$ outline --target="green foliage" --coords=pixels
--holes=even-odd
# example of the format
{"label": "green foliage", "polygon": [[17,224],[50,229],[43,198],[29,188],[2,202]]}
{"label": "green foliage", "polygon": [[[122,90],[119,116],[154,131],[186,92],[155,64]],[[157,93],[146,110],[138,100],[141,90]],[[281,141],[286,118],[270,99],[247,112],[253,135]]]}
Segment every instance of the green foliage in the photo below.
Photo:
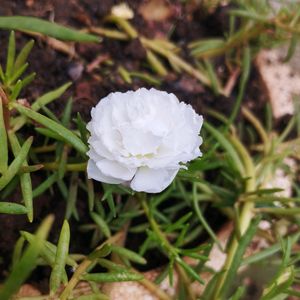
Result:
{"label": "green foliage", "polygon": [[35,235],[36,237],[35,241],[31,244],[25,249],[23,254],[15,265],[0,291],[0,298],[4,300],[8,300],[15,292],[17,292],[21,285],[28,277],[34,268],[35,268],[37,259],[40,254],[42,248],[43,242],[47,237],[54,219],[51,215],[46,218],[40,226]]}
{"label": "green foliage", "polygon": [[[20,180],[23,199],[25,204],[25,206],[27,209],[27,215],[30,222],[34,221],[33,220],[33,204],[32,185],[30,173],[24,173],[19,175],[20,176]],[[8,132],[10,143],[14,156],[16,157],[20,154],[21,148],[19,142],[16,136],[13,132]],[[26,158],[23,163],[23,167],[28,167],[28,162],[27,164]]]}
{"label": "green foliage", "polygon": [[[260,1],[255,1],[233,0],[235,8],[230,10],[230,31],[225,36],[225,38],[214,38],[204,39],[190,43],[191,54],[198,58],[204,58],[224,55],[228,57],[235,55],[246,45],[251,44],[254,50],[257,51],[262,48],[273,47],[286,42],[289,35],[292,34],[292,39],[290,39],[290,45],[287,53],[286,60],[290,59],[295,50],[295,46],[299,38],[299,3],[296,1],[280,1],[280,4],[276,4],[271,1],[264,0]],[[236,26],[237,22],[241,22],[241,26]]]}
{"label": "green foliage", "polygon": [[27,208],[22,205],[14,203],[6,202],[0,202],[0,213],[11,214],[26,214],[27,212]]}
{"label": "green foliage", "polygon": [[37,122],[43,125],[47,128],[55,133],[65,141],[69,143],[80,152],[84,154],[87,152],[87,148],[85,144],[73,133],[60,124],[38,113],[33,110],[16,103],[12,103],[12,107],[17,109],[20,113]]}
{"label": "green foliage", "polygon": [[[160,194],[148,195],[134,192],[127,187],[93,182],[87,177],[86,170],[89,133],[86,128],[86,124],[79,113],[72,119],[72,97],[66,102],[62,114],[58,116],[51,111],[49,104],[62,97],[71,84],[67,83],[34,99],[31,105],[18,100],[23,90],[34,78],[34,73],[26,75],[28,57],[33,46],[33,41],[29,41],[18,54],[14,32],[9,37],[6,65],[0,68],[0,143],[1,147],[0,164],[0,214],[26,214],[29,221],[36,221],[33,214],[36,198],[46,193],[65,204],[65,218],[57,243],[46,240],[54,218],[48,216],[35,234],[22,230],[13,253],[12,268],[0,292],[0,299],[9,299],[37,266],[48,266],[52,271],[49,279],[50,295],[41,296],[63,299],[108,299],[101,291],[100,283],[137,281],[148,288],[160,299],[171,299],[158,285],[167,278],[170,285],[174,285],[178,276],[178,299],[198,299],[192,287],[194,281],[205,286],[200,299],[243,299],[247,293],[247,286],[244,282],[236,289],[241,272],[241,267],[249,269],[266,261],[276,266],[276,272],[268,279],[268,285],[262,285],[261,300],[284,299],[291,295],[300,297],[294,286],[299,278],[299,255],[296,251],[300,233],[288,234],[299,229],[299,184],[294,182],[294,196],[283,197],[279,194],[281,187],[268,187],[277,169],[288,169],[284,162],[286,157],[299,158],[299,114],[292,118],[283,132],[275,134],[268,114],[266,125],[242,105],[250,75],[252,59],[259,48],[281,42],[287,32],[293,34],[285,60],[293,55],[298,38],[299,8],[292,14],[289,6],[284,6],[272,15],[268,1],[240,1],[235,1],[237,9],[230,11],[230,32],[223,38],[215,38],[192,42],[190,48],[195,60],[195,66],[184,61],[178,53],[178,47],[169,41],[147,39],[141,36],[128,21],[113,17],[107,19],[123,31],[105,29],[101,31],[111,38],[120,37],[124,40],[139,37],[146,50],[148,67],[157,74],[126,70],[120,65],[117,72],[129,85],[135,77],[151,84],[160,86],[168,71],[167,62],[171,70],[178,72],[186,72],[211,88],[215,95],[227,94],[214,66],[214,57],[223,54],[227,64],[240,68],[240,76],[237,80],[237,95],[230,117],[222,115],[219,111],[205,110],[205,122],[201,134],[205,140],[202,149],[203,157],[190,163],[187,169],[182,169],[170,187]],[[64,28],[54,23],[27,17],[0,17],[0,27],[32,31],[67,40],[99,42],[94,36]],[[153,283],[148,281],[137,269],[148,268],[152,261],[152,252],[163,259],[162,271]],[[86,235],[85,254],[75,254],[68,251],[74,246],[69,223]],[[216,247],[226,255],[226,262],[219,272],[209,269],[206,264]],[[250,256],[244,257],[255,236],[265,239],[270,246]],[[235,226],[227,245],[222,242],[218,233],[220,227],[230,219]],[[74,298],[78,282],[86,280],[91,288],[89,294]],[[22,197],[17,203],[8,201],[19,185]],[[86,212],[82,217],[78,199],[86,199]],[[258,225],[261,220],[268,221],[272,228],[263,231]],[[42,181],[32,186],[32,172],[37,172]],[[35,141],[27,134],[29,130],[36,130]],[[236,125],[239,112],[245,117]],[[267,36],[271,30],[274,35],[274,42]],[[139,241],[130,243],[132,235]]]}
{"label": "green foliage", "polygon": [[95,273],[87,274],[83,276],[83,279],[88,281],[92,281],[100,283],[105,282],[114,282],[133,281],[137,281],[143,279],[143,276],[140,274],[127,272],[123,272],[119,270],[117,271],[119,272],[102,273]]}
{"label": "green foliage", "polygon": [[47,36],[51,36],[58,39],[71,41],[84,42],[98,42],[101,40],[96,36],[81,32],[59,25],[55,23],[32,17],[20,16],[11,16],[7,17],[3,15],[0,19],[0,28],[3,28],[13,30],[29,31],[41,33]]}
{"label": "green foliage", "polygon": [[6,130],[4,117],[3,110],[3,101],[0,97],[0,144],[2,145],[2,149],[3,149],[0,156],[0,173],[3,174],[7,170],[8,164],[8,153],[7,138],[7,134]]}
{"label": "green foliage", "polygon": [[63,275],[65,271],[65,267],[67,259],[69,249],[70,237],[70,230],[69,225],[67,221],[64,221],[61,231],[56,252],[55,260],[52,268],[53,268],[51,273],[50,280],[50,294],[55,294],[55,293],[59,287],[61,282],[63,279]]}
{"label": "green foliage", "polygon": [[9,183],[20,170],[22,165],[24,162],[27,156],[33,140],[32,136],[26,140],[26,141],[21,148],[18,154],[12,162],[8,167],[7,169],[2,175],[0,179],[0,191]]}

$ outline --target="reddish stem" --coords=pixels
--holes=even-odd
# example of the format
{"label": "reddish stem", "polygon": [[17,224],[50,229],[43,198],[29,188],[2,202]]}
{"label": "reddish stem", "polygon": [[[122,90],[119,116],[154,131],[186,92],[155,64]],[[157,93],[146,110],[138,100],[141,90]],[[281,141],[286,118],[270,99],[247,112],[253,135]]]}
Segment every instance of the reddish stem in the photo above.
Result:
{"label": "reddish stem", "polygon": [[9,125],[10,116],[10,112],[8,108],[9,101],[7,96],[5,92],[4,91],[0,85],[0,97],[2,101],[3,109],[3,114],[4,122],[6,130],[7,131],[8,131],[10,126]]}

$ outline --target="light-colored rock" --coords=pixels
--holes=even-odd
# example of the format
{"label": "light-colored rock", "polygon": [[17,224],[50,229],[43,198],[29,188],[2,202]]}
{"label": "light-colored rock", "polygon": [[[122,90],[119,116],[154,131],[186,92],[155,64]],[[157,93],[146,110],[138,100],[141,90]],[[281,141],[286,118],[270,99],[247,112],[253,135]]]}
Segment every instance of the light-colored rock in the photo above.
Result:
{"label": "light-colored rock", "polygon": [[21,298],[22,297],[26,297],[41,296],[41,292],[30,284],[23,284],[15,297],[15,299]]}
{"label": "light-colored rock", "polygon": [[287,197],[291,197],[293,188],[292,185],[293,179],[293,175],[296,170],[296,163],[294,159],[290,158],[285,158],[283,162],[291,171],[290,173],[286,173],[283,168],[276,168],[275,172],[268,182],[265,188],[273,189],[274,188],[279,188],[283,190],[281,191],[276,193],[276,196]]}
{"label": "light-colored rock", "polygon": [[103,285],[103,287],[102,291],[107,295],[108,295],[111,300],[121,300],[125,299],[140,300],[158,300],[158,298],[151,294],[151,292],[140,284],[136,282],[119,282],[117,283],[107,283]]}
{"label": "light-colored rock", "polygon": [[290,62],[284,64],[283,60],[287,51],[286,47],[260,51],[256,59],[256,63],[263,83],[267,92],[271,104],[274,117],[279,118],[285,115],[291,115],[295,112],[293,101],[299,101],[300,93],[300,51],[296,51],[296,53]]}

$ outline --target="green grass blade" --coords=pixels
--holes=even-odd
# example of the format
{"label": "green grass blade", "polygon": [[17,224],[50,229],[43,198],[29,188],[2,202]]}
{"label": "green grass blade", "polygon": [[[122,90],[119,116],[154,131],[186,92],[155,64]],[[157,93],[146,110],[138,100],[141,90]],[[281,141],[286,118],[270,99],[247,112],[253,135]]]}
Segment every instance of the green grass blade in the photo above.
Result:
{"label": "green grass blade", "polygon": [[14,250],[12,256],[12,269],[14,268],[16,264],[21,258],[24,245],[25,239],[21,236],[16,242],[14,248]]}
{"label": "green grass blade", "polygon": [[33,138],[31,137],[26,140],[19,152],[17,156],[10,165],[7,170],[0,179],[0,190],[2,190],[13,178],[19,171],[28,154],[30,148],[32,143]]}
{"label": "green grass blade", "polygon": [[45,106],[44,105],[41,109],[45,115],[54,121],[58,123],[62,123],[61,122],[52,111]]}
{"label": "green grass blade", "polygon": [[9,38],[8,49],[7,57],[6,70],[5,75],[6,79],[9,79],[13,72],[13,68],[15,56],[16,49],[15,46],[15,34],[13,30],[10,34]]}
{"label": "green grass blade", "polygon": [[26,86],[32,82],[35,78],[36,74],[34,71],[33,73],[32,73],[28,75],[22,79],[22,88],[26,87]]}
{"label": "green grass blade", "polygon": [[73,103],[73,99],[71,98],[69,98],[65,106],[63,114],[61,119],[61,123],[65,126],[68,127],[68,124],[69,126],[71,116]]}
{"label": "green grass blade", "polygon": [[[260,262],[260,261],[265,260],[271,256],[281,251],[282,249],[280,242],[275,244],[267,248],[244,259],[242,265],[247,265]],[[298,240],[300,236],[300,232],[298,232],[290,237],[291,241],[291,244],[294,245]]]}
{"label": "green grass blade", "polygon": [[[198,202],[195,194],[194,193],[193,200],[193,206],[196,214],[200,222],[207,232],[211,238],[217,245],[220,250],[223,251],[223,248],[219,240],[214,232],[210,226],[206,221],[205,217],[203,215]],[[195,190],[195,186],[193,189]]]}
{"label": "green grass blade", "polygon": [[197,281],[201,284],[203,284],[205,283],[200,277],[198,273],[190,266],[186,263],[179,257],[178,258],[177,256],[176,261],[183,269],[189,276],[192,279]]}
{"label": "green grass blade", "polygon": [[12,84],[21,77],[21,75],[25,72],[29,65],[30,64],[26,63],[22,65],[19,69],[15,70],[11,77],[8,81],[7,84],[10,85]]}
{"label": "green grass blade", "polygon": [[213,277],[209,280],[201,296],[201,300],[209,300],[213,299],[213,295],[215,291],[218,287],[219,277],[220,279],[221,273],[215,273]]}
{"label": "green grass blade", "polygon": [[294,268],[291,266],[286,268],[285,272],[273,282],[272,286],[264,290],[263,295],[260,299],[263,300],[276,300],[279,295],[283,296],[284,297],[278,299],[290,299],[285,297],[287,296],[284,292],[291,287],[294,281],[295,277],[295,273]]}
{"label": "green grass blade", "polygon": [[19,177],[17,176],[15,176],[6,186],[0,194],[0,200],[3,201],[10,196],[14,192],[17,187],[19,183]]}
{"label": "green grass blade", "polygon": [[116,213],[117,214],[114,200],[113,195],[114,186],[108,184],[102,183],[102,184],[104,190],[104,194],[101,199],[101,201],[105,201],[106,200],[108,204],[109,208],[113,215],[113,217],[116,217]]}
{"label": "green grass blade", "polygon": [[229,300],[237,300],[241,299],[241,296],[242,298],[246,290],[246,287],[244,286],[240,286],[236,291],[232,297],[231,296]]}
{"label": "green grass blade", "polygon": [[35,130],[38,134],[44,135],[46,137],[53,139],[57,141],[64,142],[66,142],[65,139],[64,139],[60,136],[51,130],[47,128],[36,127]]}
{"label": "green grass blade", "polygon": [[45,106],[54,100],[58,98],[70,87],[72,83],[70,82],[68,82],[66,83],[60,87],[43,95],[35,100],[31,107],[32,109],[36,111],[40,109],[41,107]]}
{"label": "green grass blade", "polygon": [[237,272],[242,262],[244,253],[245,253],[247,247],[251,241],[253,237],[256,232],[257,227],[260,221],[260,218],[255,218],[252,222],[245,233],[244,234],[239,241],[238,247],[235,253],[235,256],[230,268],[227,273],[227,275],[224,282],[223,287],[220,292],[221,293],[219,294],[225,296],[221,299],[225,298],[227,292],[234,280]]}
{"label": "green grass blade", "polygon": [[111,233],[109,228],[107,224],[103,218],[99,215],[93,212],[91,212],[91,217],[93,220],[98,226],[100,230],[104,235],[104,236],[108,238],[111,237]]}
{"label": "green grass blade", "polygon": [[207,122],[204,122],[203,126],[210,134],[214,136],[214,137],[227,152],[230,156],[240,174],[244,174],[244,167],[239,156],[236,151],[232,144],[227,140],[229,139],[218,130],[216,129]]}
{"label": "green grass blade", "polygon": [[[31,110],[37,111],[42,108],[42,109],[46,107],[45,106],[58,98],[69,88],[72,83],[68,82],[66,83],[60,87],[41,96],[37,98],[31,106]],[[16,131],[20,129],[26,122],[26,117],[24,116],[20,116],[14,119],[16,120],[13,126],[13,131]],[[22,88],[23,88],[33,80],[36,74],[32,73],[26,77],[22,80]]]}
{"label": "green grass blade", "polygon": [[2,174],[7,170],[8,164],[8,152],[7,135],[4,118],[3,109],[3,101],[0,96],[0,143],[1,147],[0,164],[0,173]]}
{"label": "green grass blade", "polygon": [[77,113],[77,117],[76,120],[77,126],[79,130],[82,141],[87,145],[88,133],[88,131],[86,127],[86,123],[83,121],[81,116],[80,113]]}
{"label": "green grass blade", "polygon": [[68,157],[69,147],[65,145],[62,145],[62,148],[61,155],[59,155],[57,161],[59,161],[58,170],[58,176],[59,180],[62,180],[64,177],[66,170],[66,166],[68,161]]}
{"label": "green grass blade", "polygon": [[205,56],[205,54],[220,48],[222,49],[225,45],[225,41],[222,39],[216,39],[210,38],[212,39],[206,39],[198,41],[193,42],[189,44],[189,47],[191,50],[192,55],[197,56],[201,55]]}
{"label": "green grass blade", "polygon": [[0,291],[0,300],[9,300],[14,293],[17,292],[21,285],[28,277],[36,266],[36,261],[39,255],[43,245],[43,242],[47,237],[54,219],[55,218],[51,215],[44,220],[39,228],[36,233],[36,239],[34,243],[28,246],[21,258],[15,265]]}
{"label": "green grass blade", "polygon": [[[27,209],[27,215],[30,222],[34,221],[33,220],[33,206],[32,185],[30,173],[23,173],[21,174],[20,175],[20,179],[22,194],[25,205]],[[12,150],[15,157],[17,157],[20,152],[21,148],[21,147],[18,140],[16,136],[13,132],[10,131],[8,135],[9,135],[9,138]],[[28,164],[26,159],[25,159],[22,165],[24,167],[28,167]]]}
{"label": "green grass blade", "polygon": [[148,62],[151,67],[158,75],[162,76],[166,76],[168,73],[167,69],[165,67],[161,61],[157,56],[155,53],[150,50],[149,49],[146,53]]}
{"label": "green grass blade", "polygon": [[245,47],[244,49],[242,67],[242,72],[239,87],[238,95],[234,105],[233,110],[229,118],[228,125],[226,126],[230,126],[233,123],[237,116],[241,105],[242,100],[244,96],[246,85],[248,81],[250,73],[251,65],[251,52],[249,47]]}
{"label": "green grass blade", "polygon": [[204,64],[206,68],[208,77],[209,77],[211,83],[211,87],[214,93],[217,95],[219,94],[221,90],[221,86],[216,72],[213,65],[209,59],[205,59],[204,62]]}
{"label": "green grass blade", "polygon": [[111,247],[111,251],[114,253],[118,254],[121,257],[125,257],[123,258],[129,259],[129,260],[139,264],[146,264],[146,262],[145,258],[144,258],[138,254],[132,251],[125,248],[123,248],[118,246],[112,245]]}
{"label": "green grass blade", "polygon": [[16,100],[19,95],[22,88],[23,84],[22,80],[18,80],[12,89],[10,97],[11,102],[12,101]]}
{"label": "green grass blade", "polygon": [[59,25],[58,24],[33,17],[21,16],[2,16],[0,19],[0,28],[15,30],[28,31],[37,32],[49,36],[62,40],[74,41],[79,42],[100,42],[100,38],[96,36],[78,31]]}
{"label": "green grass blade", "polygon": [[25,64],[27,59],[34,44],[34,40],[30,40],[23,48],[18,55],[15,61],[14,66],[14,71],[18,70],[21,66]]}
{"label": "green grass blade", "polygon": [[[46,259],[45,260],[49,262],[50,266],[54,264],[57,251],[57,246],[48,241],[44,241],[44,245],[43,252],[40,254],[43,254]],[[36,238],[35,235],[25,231],[21,231],[21,235],[30,243],[33,243],[35,238]],[[69,255],[66,260],[66,264],[74,268],[78,267],[77,266],[77,264],[75,260]]]}
{"label": "green grass blade", "polygon": [[138,281],[144,279],[143,275],[137,273],[129,272],[112,272],[110,273],[97,273],[87,274],[82,276],[83,280],[92,281],[100,283],[107,282],[115,282],[134,281]]}
{"label": "green grass blade", "polygon": [[43,182],[37,187],[33,190],[33,198],[34,198],[40,195],[46,191],[48,189],[56,182],[58,178],[58,174],[56,173],[54,173],[51,175]]}
{"label": "green grass blade", "polygon": [[[59,143],[57,144],[56,153],[56,160],[58,163],[58,176],[60,182],[64,177],[66,169],[66,166],[68,162],[68,157],[69,147],[63,143]],[[69,126],[72,109],[72,98],[69,98],[65,107],[61,121],[62,125],[66,127],[67,129]],[[67,194],[66,197],[67,199]]]}
{"label": "green grass blade", "polygon": [[[97,258],[97,260],[99,264],[99,259],[103,257],[106,257],[111,254],[111,244],[104,244],[104,245],[99,248],[101,249],[96,248],[94,251],[89,254],[87,258],[92,261],[95,261]],[[125,268],[127,268],[123,266],[123,270]]]}
{"label": "green grass blade", "polygon": [[76,206],[78,189],[78,172],[73,172],[71,176],[69,190],[69,194],[68,194],[66,211],[65,216],[66,214],[66,219],[69,219],[71,216],[72,215],[78,220],[79,218]]}
{"label": "green grass blade", "polygon": [[71,131],[60,124],[36,112],[17,103],[13,103],[12,106],[17,109],[20,113],[26,116],[43,125],[47,128],[55,132],[70,144],[81,153],[85,154],[88,150],[87,146],[72,132]]}
{"label": "green grass blade", "polygon": [[[45,241],[44,241],[42,250],[41,251],[40,255],[43,260],[48,264],[53,267],[55,262],[55,255],[56,253],[51,252],[46,246]],[[24,231],[21,231],[21,237],[25,240],[30,243],[30,244],[34,242],[35,238],[35,236],[34,235]]]}
{"label": "green grass blade", "polygon": [[61,282],[62,282],[63,276],[65,270],[66,260],[68,256],[69,247],[70,239],[70,228],[68,222],[65,220],[62,227],[59,239],[56,253],[55,262],[51,273],[50,280],[50,294],[53,294],[52,295],[56,292],[59,287]]}
{"label": "green grass blade", "polygon": [[118,264],[115,263],[108,259],[102,258],[98,258],[98,264],[107,269],[107,270],[116,271],[126,271],[126,267],[124,265]]}
{"label": "green grass blade", "polygon": [[94,208],[95,202],[95,197],[94,186],[93,181],[86,176],[86,184],[87,188],[88,200],[89,211],[92,212]]}
{"label": "green grass blade", "polygon": [[27,210],[25,206],[19,204],[8,202],[0,202],[0,213],[7,214],[26,214],[27,212]]}

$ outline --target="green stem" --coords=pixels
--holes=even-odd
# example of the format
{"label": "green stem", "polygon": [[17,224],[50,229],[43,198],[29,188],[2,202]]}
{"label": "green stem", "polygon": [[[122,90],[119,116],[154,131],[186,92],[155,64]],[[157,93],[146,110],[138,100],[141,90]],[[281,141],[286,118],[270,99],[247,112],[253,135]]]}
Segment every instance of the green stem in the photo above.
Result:
{"label": "green stem", "polygon": [[153,217],[148,206],[146,201],[146,197],[144,193],[139,193],[138,196],[140,200],[142,206],[149,222],[152,228],[152,229],[159,238],[159,239],[161,243],[161,247],[168,253],[172,255],[177,255],[177,253],[178,252],[174,251],[174,248],[162,232],[159,226]]}
{"label": "green stem", "polygon": [[54,144],[48,145],[37,147],[32,148],[32,151],[35,153],[45,153],[55,151],[57,147],[56,143]]}
{"label": "green stem", "polygon": [[250,110],[245,107],[242,107],[242,113],[255,128],[257,131],[263,143],[264,147],[264,153],[267,154],[270,150],[271,147],[267,132],[266,131],[263,127],[261,123]]}
{"label": "green stem", "polygon": [[[61,300],[67,300],[69,296],[80,280],[81,279],[81,275],[84,274],[91,265],[93,261],[87,258],[77,267],[77,268],[75,272],[65,288],[59,298]],[[117,242],[122,236],[124,232],[119,232],[110,238],[100,245],[100,246],[96,248],[99,249],[105,245],[106,244],[113,244]]]}
{"label": "green stem", "polygon": [[[87,165],[87,163],[85,162],[83,163],[78,163],[70,164],[66,164],[65,169],[67,171],[86,171]],[[60,165],[56,162],[52,162],[50,163],[40,163],[44,166],[43,169],[45,170],[49,170],[53,171],[58,170],[59,166]]]}
{"label": "green stem", "polygon": [[192,300],[196,300],[198,298],[196,298],[191,286],[191,282],[189,278],[183,269],[179,264],[175,264],[177,271],[179,275],[183,282],[184,282],[188,298],[188,299]]}
{"label": "green stem", "polygon": [[[246,185],[245,192],[251,192],[255,190],[256,186],[255,172],[255,168],[252,160],[248,152],[238,139],[234,136],[231,136],[230,139],[232,143],[235,147],[241,158],[244,165],[245,171],[245,177],[248,178]],[[220,294],[223,289],[223,285],[226,279],[230,268],[234,259],[238,245],[238,241],[236,237],[234,237],[229,245],[226,260],[222,269],[220,277],[216,286],[216,290],[212,299],[219,300],[223,298]],[[244,203],[241,212],[239,226],[239,230],[242,236],[248,228],[252,219],[254,204],[251,200],[248,202]]]}
{"label": "green stem", "polygon": [[[138,193],[138,196],[145,213],[150,224],[152,229],[160,240],[161,246],[169,256],[176,258],[178,255],[177,251],[168,240],[161,230],[158,224],[153,217],[146,200],[146,195],[143,193]],[[178,272],[178,274],[185,284],[186,290],[188,294],[190,300],[196,300],[195,293],[191,290],[190,286],[191,284],[189,279],[186,273],[179,264],[175,262],[175,266]]]}

